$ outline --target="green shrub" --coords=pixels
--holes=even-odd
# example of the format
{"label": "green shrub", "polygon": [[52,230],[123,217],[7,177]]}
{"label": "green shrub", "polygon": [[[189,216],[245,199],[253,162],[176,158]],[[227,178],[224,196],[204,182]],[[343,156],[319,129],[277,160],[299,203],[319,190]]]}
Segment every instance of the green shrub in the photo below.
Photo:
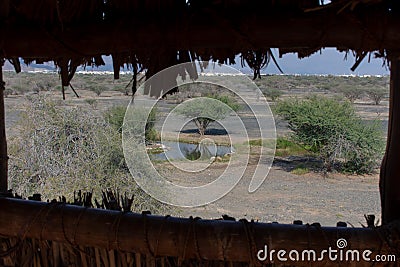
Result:
{"label": "green shrub", "polygon": [[218,100],[225,104],[229,107],[234,111],[238,111],[240,109],[240,105],[236,100],[235,98],[228,95],[222,95],[210,94],[212,95],[208,95],[207,97]]}
{"label": "green shrub", "polygon": [[278,137],[276,141],[276,148],[275,155],[278,156],[283,157],[291,155],[295,155],[299,156],[303,155],[310,154],[306,149],[293,141],[283,137]]}
{"label": "green shrub", "polygon": [[281,102],[276,106],[275,112],[289,123],[289,127],[293,132],[293,139],[309,151],[317,153],[323,160],[328,171],[334,169],[351,172],[360,173],[371,173],[378,165],[378,160],[382,156],[383,146],[383,142],[382,133],[378,123],[366,123],[355,113],[355,109],[350,102],[338,102],[332,99],[321,97],[313,96],[308,99],[303,100],[295,99],[289,99]]}
{"label": "green shrub", "polygon": [[127,96],[128,96],[131,91],[131,89],[125,85],[121,84],[116,84],[115,86],[114,84],[114,88],[113,90],[120,92]]}
{"label": "green shrub", "polygon": [[[122,128],[125,115],[126,111],[126,107],[124,106],[116,106],[111,108],[105,113],[105,117],[109,124],[120,133],[122,133]],[[157,109],[153,108],[150,112],[146,121],[145,130],[145,137],[146,141],[154,141],[159,140],[159,134],[157,130],[155,129],[155,125],[157,117]],[[145,112],[145,110],[136,109],[136,112]]]}
{"label": "green shrub", "polygon": [[7,97],[13,94],[14,94],[14,90],[10,88],[6,88],[4,91],[4,97]]}
{"label": "green shrub", "polygon": [[105,112],[105,117],[108,123],[116,130],[120,133],[122,133],[122,127],[126,110],[126,107],[124,106],[114,106]]}
{"label": "green shrub", "polygon": [[262,90],[262,91],[265,96],[273,101],[275,101],[280,97],[281,97],[283,93],[282,92],[281,90],[274,88],[266,88]]}
{"label": "green shrub", "polygon": [[152,142],[153,141],[159,141],[161,137],[160,138],[160,133],[154,128],[149,128],[151,129],[147,130],[146,129],[145,136],[146,141]]}
{"label": "green shrub", "polygon": [[303,165],[301,164],[297,166],[291,171],[292,174],[299,175],[304,175],[310,172],[310,170],[306,167]]}
{"label": "green shrub", "polygon": [[261,139],[252,139],[254,140],[249,140],[247,143],[251,146],[262,146],[263,144],[263,140]]}
{"label": "green shrub", "polygon": [[34,91],[38,92],[41,91],[48,91],[53,88],[57,85],[57,77],[55,74],[54,76],[47,74],[41,74],[43,75],[39,78],[40,77],[35,77],[30,84]]}
{"label": "green shrub", "polygon": [[28,92],[27,86],[22,84],[17,83],[19,84],[15,84],[11,86],[11,88],[16,95],[20,95],[25,93]]}
{"label": "green shrub", "polygon": [[98,85],[97,84],[89,86],[88,90],[89,88],[89,90],[94,92],[97,96],[98,96],[102,95],[100,94],[107,90],[107,87],[106,87],[102,85]]}
{"label": "green shrub", "polygon": [[158,115],[157,108],[153,107],[148,116],[145,127],[145,132],[146,140],[155,140],[150,137],[154,136],[155,129],[155,125],[157,118],[157,113]]}
{"label": "green shrub", "polygon": [[97,100],[92,98],[88,98],[90,99],[85,99],[85,102],[89,104],[91,107],[96,108],[97,104]]}

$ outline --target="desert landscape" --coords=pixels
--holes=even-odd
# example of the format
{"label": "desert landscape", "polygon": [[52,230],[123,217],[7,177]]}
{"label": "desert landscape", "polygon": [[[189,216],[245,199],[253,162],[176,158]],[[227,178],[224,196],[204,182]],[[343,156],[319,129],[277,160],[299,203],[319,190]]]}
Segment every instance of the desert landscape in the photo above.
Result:
{"label": "desert landscape", "polygon": [[[166,213],[179,216],[198,216],[204,218],[218,218],[224,215],[263,222],[292,223],[295,219],[309,224],[317,222],[325,226],[334,226],[338,221],[345,222],[352,226],[359,226],[365,223],[364,214],[374,214],[379,222],[380,214],[380,205],[378,181],[378,168],[370,174],[359,174],[336,171],[326,171],[320,158],[314,153],[301,149],[294,149],[280,146],[278,141],[277,153],[267,179],[255,193],[248,193],[247,189],[251,175],[258,163],[257,142],[250,144],[251,152],[245,174],[235,188],[224,197],[210,204],[201,207],[191,208],[172,207],[162,204],[155,200],[143,201],[151,198],[138,189],[124,164],[118,131],[112,126],[121,122],[126,108],[131,100],[130,83],[131,75],[121,75],[121,80],[114,80],[111,74],[87,73],[78,73],[71,83],[80,97],[78,99],[69,87],[66,91],[66,101],[62,100],[59,78],[56,73],[21,73],[5,72],[7,99],[5,97],[7,134],[9,139],[10,155],[10,183],[15,192],[24,196],[37,192],[50,199],[62,195],[71,199],[74,190],[100,191],[109,188],[137,196],[137,211],[148,209],[155,213]],[[324,96],[339,101],[350,101],[360,117],[365,121],[378,121],[381,125],[381,134],[384,139],[386,133],[388,110],[388,77],[315,76],[273,75],[255,81],[273,110],[276,103],[282,100],[293,98],[305,99],[312,95]],[[41,114],[46,117],[49,113],[47,109],[57,108],[53,116],[61,114],[76,114],[65,119],[66,124],[74,124],[74,118],[81,117],[77,124],[97,120],[101,121],[103,130],[113,131],[111,139],[96,139],[100,147],[91,147],[99,151],[94,162],[88,170],[90,162],[80,163],[78,149],[65,156],[71,158],[60,160],[60,165],[69,164],[66,169],[59,168],[51,174],[43,170],[41,166],[25,166],[19,162],[29,156],[29,149],[25,150],[29,134],[40,131],[38,125],[49,125],[48,121],[35,123],[29,117],[35,109],[35,116],[39,122]],[[242,163],[224,159],[222,154],[220,160],[216,160],[203,172],[191,175],[175,169],[170,162],[158,159],[154,161],[155,168],[172,182],[181,185],[199,185],[206,184],[217,177],[231,164],[233,173]],[[156,133],[161,131],[162,122],[173,107],[190,98],[196,97],[192,89],[188,88],[158,101],[154,127]],[[290,140],[291,132],[286,121],[274,115],[278,139],[285,141]],[[195,143],[199,138],[195,125],[188,124],[180,136],[186,142]],[[218,124],[212,125],[204,137],[215,139],[217,143],[225,143],[224,135]],[[107,142],[116,149],[104,150],[101,142]],[[112,159],[104,159],[101,153],[114,153]],[[243,109],[238,111],[242,117],[246,117],[247,111]],[[226,76],[236,84],[237,77]],[[85,154],[81,161],[87,161],[90,157]],[[249,118],[248,123],[250,132],[253,126]],[[70,137],[67,133],[54,138]],[[96,169],[95,174],[89,174],[90,168]],[[139,91],[135,99],[143,98]],[[99,166],[103,166],[106,170],[99,171]],[[152,143],[157,143],[157,133]],[[92,132],[97,129],[93,123]],[[87,178],[79,180],[79,176]],[[41,155],[44,161],[46,155]],[[73,173],[73,177],[67,177]]]}

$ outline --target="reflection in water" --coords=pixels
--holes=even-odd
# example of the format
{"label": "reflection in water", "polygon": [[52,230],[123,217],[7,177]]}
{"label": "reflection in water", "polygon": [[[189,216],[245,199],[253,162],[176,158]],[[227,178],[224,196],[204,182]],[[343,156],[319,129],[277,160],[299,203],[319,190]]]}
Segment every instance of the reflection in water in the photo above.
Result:
{"label": "reflection in water", "polygon": [[[169,158],[177,160],[185,158],[192,161],[200,159],[209,159],[212,157],[220,156],[221,157],[227,154],[232,152],[231,146],[217,145],[217,146],[200,143],[201,144],[195,144],[185,143],[179,142],[178,146],[176,146],[176,142],[166,141],[162,143],[169,149],[175,147],[179,147],[178,151],[173,150],[169,150]],[[158,160],[167,160],[164,152],[159,153],[155,153],[149,154],[151,159]]]}
{"label": "reflection in water", "polygon": [[181,147],[182,142],[181,144],[180,142],[179,146],[182,152],[186,159],[193,161],[200,159],[202,160],[206,159],[210,159],[212,157],[219,156],[221,155],[216,155],[216,146],[211,145],[207,145],[200,143],[196,145],[195,149],[190,149],[186,146]]}
{"label": "reflection in water", "polygon": [[200,149],[200,144],[198,144],[194,150],[190,150],[189,148],[185,147],[182,151],[184,156],[189,160],[194,161],[200,159],[201,156],[203,160],[205,157],[205,155],[202,156]]}

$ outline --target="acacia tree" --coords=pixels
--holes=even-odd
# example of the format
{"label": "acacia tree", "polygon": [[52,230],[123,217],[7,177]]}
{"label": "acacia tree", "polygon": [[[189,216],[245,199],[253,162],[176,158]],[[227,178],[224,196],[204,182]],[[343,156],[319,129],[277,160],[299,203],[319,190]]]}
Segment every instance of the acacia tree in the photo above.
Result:
{"label": "acacia tree", "polygon": [[182,115],[188,118],[192,118],[198,129],[200,135],[204,135],[210,123],[214,122],[214,121],[223,119],[227,116],[233,111],[237,111],[240,107],[234,98],[227,96],[210,95],[206,97],[200,97],[189,100],[180,105],[177,109],[177,113]]}
{"label": "acacia tree", "polygon": [[366,90],[366,93],[370,99],[374,101],[375,105],[379,105],[383,98],[387,96],[388,95],[388,91],[386,88],[382,87],[374,87]]}
{"label": "acacia tree", "polygon": [[336,92],[340,93],[352,103],[353,103],[363,95],[363,89],[352,85],[344,85],[346,86],[342,86],[336,89]]}

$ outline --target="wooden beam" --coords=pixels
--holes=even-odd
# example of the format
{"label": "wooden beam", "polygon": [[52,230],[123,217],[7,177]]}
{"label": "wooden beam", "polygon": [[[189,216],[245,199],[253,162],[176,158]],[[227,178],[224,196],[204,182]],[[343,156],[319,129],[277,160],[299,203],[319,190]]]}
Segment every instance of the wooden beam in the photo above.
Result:
{"label": "wooden beam", "polygon": [[4,59],[0,59],[0,193],[8,191],[8,161],[7,148],[5,120],[5,112],[4,97],[5,83],[3,80],[3,72],[2,68],[4,63]]}
{"label": "wooden beam", "polygon": [[238,53],[244,50],[275,48],[283,48],[297,50],[304,50],[316,49],[323,47],[337,47],[343,49],[353,49],[359,51],[373,51],[385,49],[396,51],[400,49],[400,17],[373,10],[367,10],[361,14],[345,12],[338,14],[334,12],[325,11],[296,14],[275,14],[271,11],[268,16],[250,13],[238,14],[232,18],[225,14],[218,15],[211,12],[195,13],[188,16],[182,16],[172,17],[166,21],[160,21],[150,15],[146,18],[122,18],[117,21],[105,21],[101,23],[93,23],[87,22],[76,25],[71,25],[62,30],[54,26],[45,27],[33,23],[0,25],[0,30],[4,31],[0,44],[0,48],[6,58],[16,57],[54,59],[62,56],[68,58],[84,57],[117,53],[143,53],[145,57],[151,52],[158,48],[180,50],[188,50],[200,53],[219,49],[228,53]]}
{"label": "wooden beam", "polygon": [[[156,256],[169,256],[184,259],[222,260],[230,261],[259,263],[256,257],[258,252],[268,246],[268,249],[305,250],[314,249],[317,253],[329,248],[338,249],[336,242],[339,238],[344,238],[347,242],[346,250],[372,250],[371,258],[377,254],[394,254],[398,247],[397,239],[392,239],[399,230],[399,224],[392,224],[388,227],[370,228],[325,227],[309,225],[285,225],[274,223],[262,223],[213,220],[189,219],[155,216],[79,207],[57,203],[48,203],[5,198],[0,198],[0,235],[8,237],[29,238],[62,242],[80,246],[104,248]],[[371,266],[368,262],[359,261],[356,266]],[[328,262],[332,264],[327,257],[320,261],[321,265]],[[291,263],[290,259],[284,265]]]}
{"label": "wooden beam", "polygon": [[390,94],[389,117],[387,143],[386,152],[381,166],[380,183],[380,188],[382,212],[382,218],[383,224],[386,224],[396,220],[400,220],[400,195],[399,191],[400,187],[400,166],[399,162],[400,154],[400,54],[396,53],[389,53],[390,65]]}

